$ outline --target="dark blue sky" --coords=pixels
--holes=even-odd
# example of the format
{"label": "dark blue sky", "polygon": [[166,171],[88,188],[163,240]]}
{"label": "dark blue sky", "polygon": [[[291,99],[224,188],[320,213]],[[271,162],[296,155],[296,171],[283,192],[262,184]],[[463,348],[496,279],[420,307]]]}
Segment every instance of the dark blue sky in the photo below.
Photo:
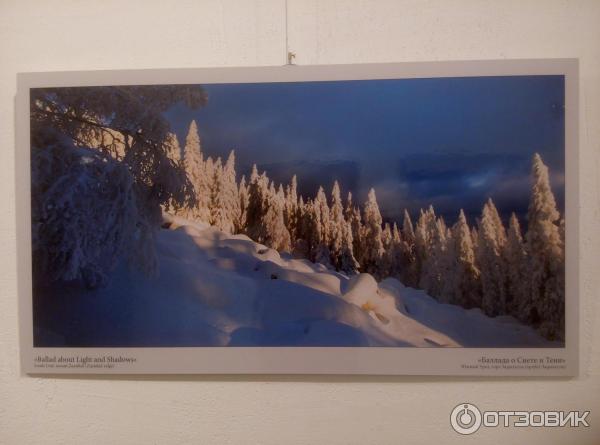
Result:
{"label": "dark blue sky", "polygon": [[513,76],[495,77],[244,84],[203,85],[210,99],[204,109],[193,111],[179,105],[167,114],[183,146],[189,121],[197,120],[205,155],[225,157],[231,148],[236,149],[238,174],[247,173],[254,161],[276,181],[287,182],[293,173],[297,173],[301,192],[312,196],[320,183],[330,190],[334,179],[340,180],[344,193],[349,189],[363,201],[370,186],[375,188],[384,217],[396,220],[406,206],[416,218],[419,208],[433,204],[437,213],[453,223],[461,207],[473,223],[487,197],[492,196],[504,218],[514,210],[523,218],[526,213],[529,191],[530,158],[538,151],[550,169],[553,186],[560,208],[564,207],[564,79],[560,76]]}

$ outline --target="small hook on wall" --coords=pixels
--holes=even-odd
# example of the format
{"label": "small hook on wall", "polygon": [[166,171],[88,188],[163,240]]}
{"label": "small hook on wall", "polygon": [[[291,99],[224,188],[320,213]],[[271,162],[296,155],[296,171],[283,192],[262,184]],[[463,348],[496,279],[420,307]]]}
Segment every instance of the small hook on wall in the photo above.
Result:
{"label": "small hook on wall", "polygon": [[294,52],[288,51],[287,58],[287,65],[294,65],[293,59],[297,56],[296,55]]}

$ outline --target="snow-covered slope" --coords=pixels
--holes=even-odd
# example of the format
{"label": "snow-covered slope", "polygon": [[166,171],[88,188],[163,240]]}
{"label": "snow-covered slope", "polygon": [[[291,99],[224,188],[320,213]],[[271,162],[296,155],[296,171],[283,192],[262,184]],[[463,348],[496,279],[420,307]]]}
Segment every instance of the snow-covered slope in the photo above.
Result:
{"label": "snow-covered slope", "polygon": [[477,309],[466,310],[457,306],[441,304],[421,291],[405,287],[394,278],[378,283],[369,274],[361,274],[350,278],[305,260],[294,259],[254,242],[243,235],[227,235],[213,228],[166,215],[172,225],[158,235],[159,278],[147,278],[123,265],[115,273],[108,287],[92,291],[83,291],[78,286],[46,289],[44,293],[53,295],[39,304],[35,316],[37,346],[65,345],[74,346],[407,346],[481,347],[551,346],[533,330],[508,317],[488,318]]}

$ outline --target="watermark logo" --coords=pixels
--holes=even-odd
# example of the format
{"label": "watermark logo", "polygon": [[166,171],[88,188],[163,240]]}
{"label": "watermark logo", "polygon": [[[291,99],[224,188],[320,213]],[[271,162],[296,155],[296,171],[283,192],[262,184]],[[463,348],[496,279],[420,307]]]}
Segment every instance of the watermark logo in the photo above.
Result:
{"label": "watermark logo", "polygon": [[480,410],[476,406],[469,403],[464,403],[455,407],[452,412],[450,418],[453,429],[460,434],[467,435],[474,433],[481,427],[482,417]]}
{"label": "watermark logo", "polygon": [[577,411],[491,411],[481,412],[478,407],[470,403],[461,403],[452,410],[450,417],[450,422],[453,429],[458,433],[464,435],[469,435],[478,431],[481,426],[488,427],[590,427],[586,419],[590,411],[581,412]]}

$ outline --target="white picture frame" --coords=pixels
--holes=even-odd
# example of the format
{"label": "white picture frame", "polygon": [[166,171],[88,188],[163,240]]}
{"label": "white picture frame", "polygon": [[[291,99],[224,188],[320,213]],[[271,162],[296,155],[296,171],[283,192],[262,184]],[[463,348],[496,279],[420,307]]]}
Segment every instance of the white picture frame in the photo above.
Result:
{"label": "white picture frame", "polygon": [[[540,59],[536,60],[502,60],[350,65],[230,68],[24,73],[18,74],[18,91],[16,99],[17,135],[16,145],[18,274],[21,363],[23,372],[30,374],[325,374],[535,376],[543,377],[576,376],[579,371],[579,255],[578,210],[579,206],[578,89],[578,61],[574,59]],[[120,85],[187,84],[320,81],[329,80],[396,79],[454,77],[512,76],[520,75],[563,75],[565,80],[565,158],[566,282],[566,319],[564,348],[445,348],[385,347],[242,347],[40,348],[33,345],[30,180],[30,149],[29,92],[31,88]]]}

